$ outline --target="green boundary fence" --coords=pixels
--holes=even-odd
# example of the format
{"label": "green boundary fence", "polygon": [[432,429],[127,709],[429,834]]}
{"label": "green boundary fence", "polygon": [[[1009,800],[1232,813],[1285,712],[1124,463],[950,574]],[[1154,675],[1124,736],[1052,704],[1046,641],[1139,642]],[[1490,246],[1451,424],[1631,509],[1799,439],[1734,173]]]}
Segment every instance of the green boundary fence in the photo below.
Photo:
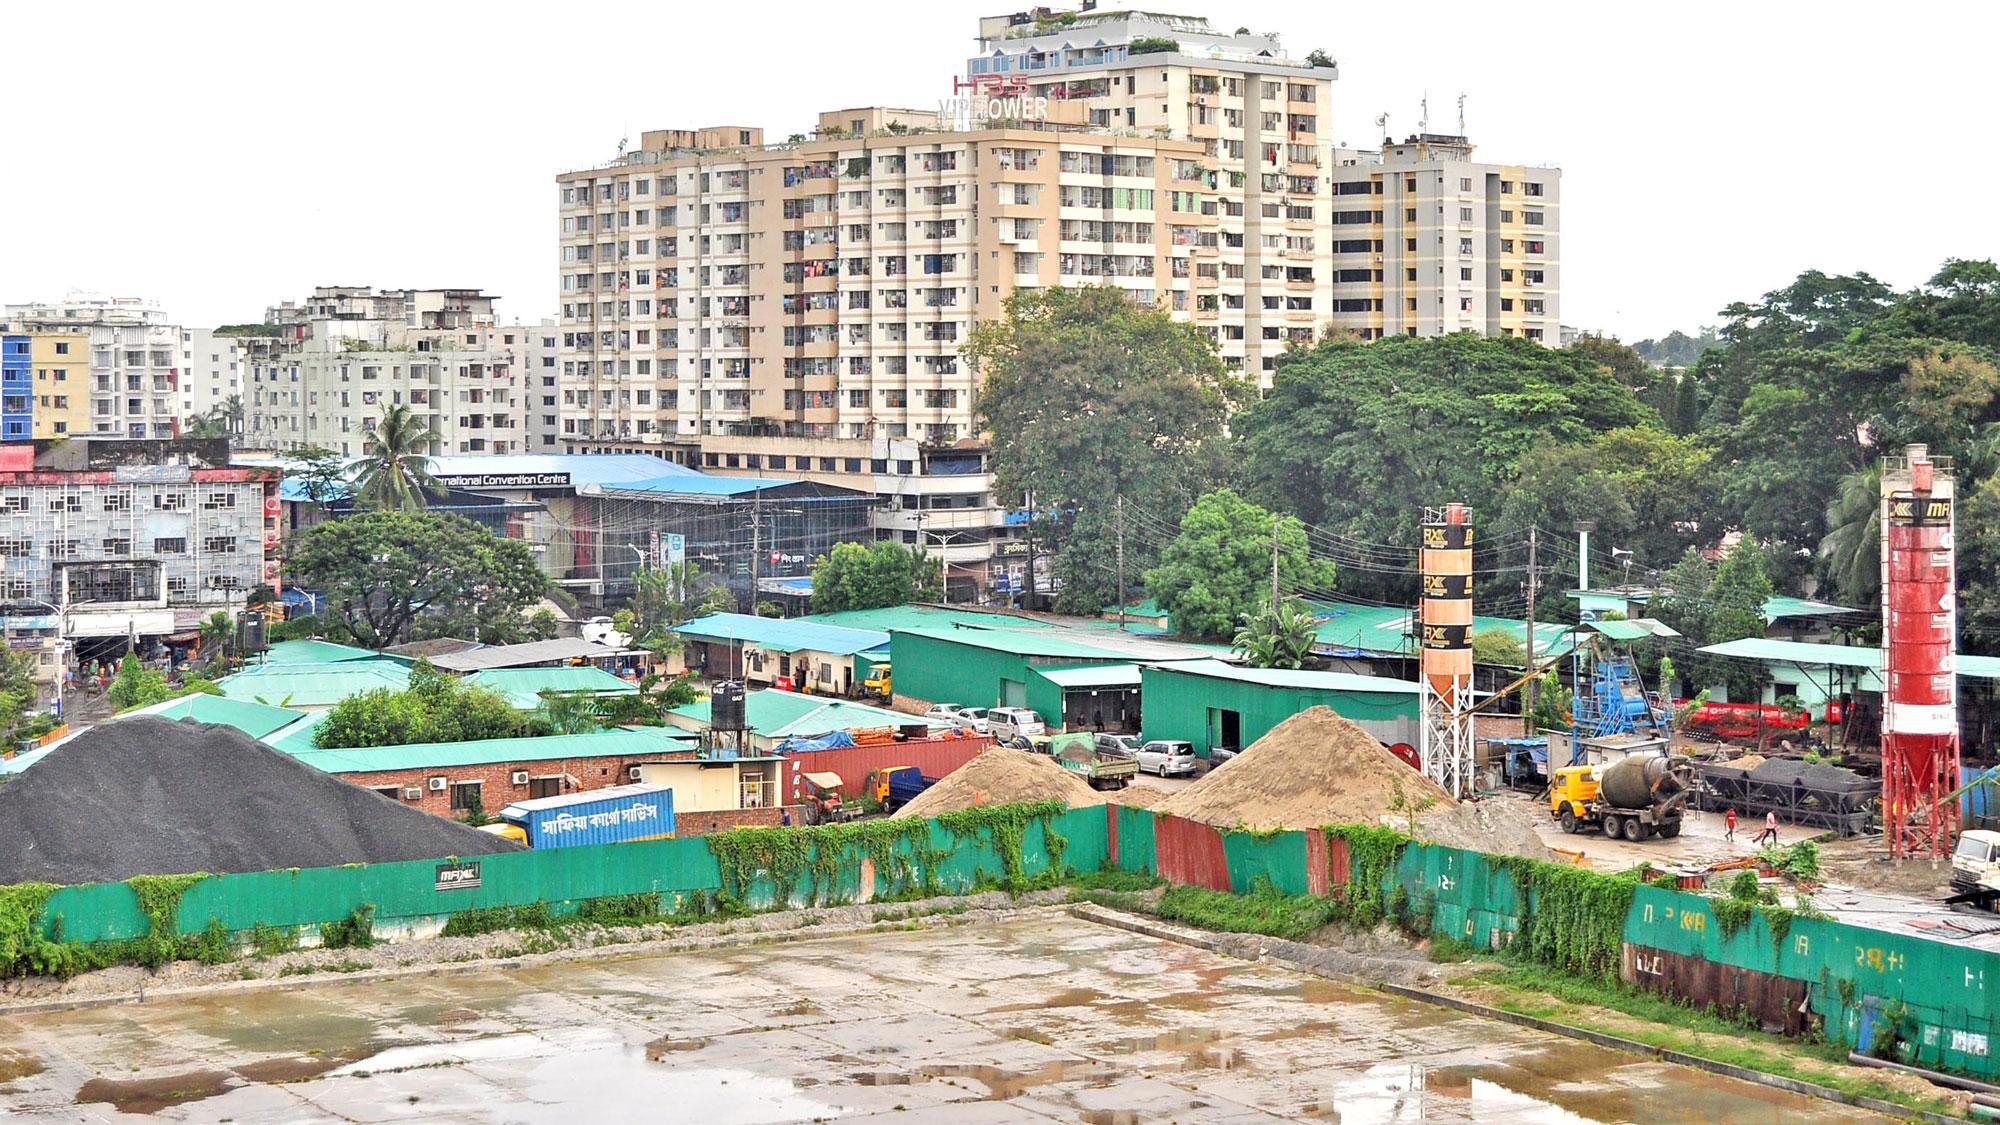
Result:
{"label": "green boundary fence", "polygon": [[[2000,1011],[1986,989],[1988,970],[2000,987],[2000,954],[1907,934],[1805,917],[1792,918],[1779,936],[1759,911],[1727,935],[1702,895],[1642,885],[1635,890],[1622,934],[1627,956],[1654,950],[1802,983],[1829,1039],[1865,1046],[1883,1021],[1898,1021],[1922,1062],[1984,1076],[2000,1074],[1990,1049]],[[560,916],[584,899],[658,892],[667,911],[693,895],[714,896],[725,891],[726,871],[706,838],[688,838],[479,856],[477,884],[445,860],[225,875],[202,879],[185,890],[173,921],[181,934],[200,933],[214,919],[236,934],[257,926],[307,928],[344,919],[361,904],[373,904],[377,926],[420,925],[468,909],[546,902]],[[1161,848],[1199,847],[1205,865],[1220,853],[1228,870],[1201,876],[1214,885],[1247,892],[1263,878],[1284,894],[1310,893],[1308,833],[1192,832],[1184,821],[1164,832],[1148,809],[1113,806],[1078,809],[1030,820],[1019,839],[1020,875],[1046,875],[1057,850],[1068,869],[1154,872],[1190,869]],[[1382,876],[1382,895],[1430,922],[1430,930],[1476,946],[1499,949],[1512,941],[1537,907],[1515,876],[1516,863],[1454,848],[1412,842]],[[63,938],[91,943],[144,936],[149,925],[132,886],[120,883],[59,888],[37,916],[43,933],[52,933],[59,916]],[[933,820],[923,849],[910,837],[897,842],[903,864],[923,851],[935,890],[951,894],[1001,882],[1007,865],[990,832],[955,833]],[[754,871],[741,897],[752,908],[853,901],[864,894],[863,868],[883,855],[856,839],[830,864],[779,887],[766,869]],[[877,870],[872,894],[910,890]],[[1350,880],[1362,874],[1350,856]]]}

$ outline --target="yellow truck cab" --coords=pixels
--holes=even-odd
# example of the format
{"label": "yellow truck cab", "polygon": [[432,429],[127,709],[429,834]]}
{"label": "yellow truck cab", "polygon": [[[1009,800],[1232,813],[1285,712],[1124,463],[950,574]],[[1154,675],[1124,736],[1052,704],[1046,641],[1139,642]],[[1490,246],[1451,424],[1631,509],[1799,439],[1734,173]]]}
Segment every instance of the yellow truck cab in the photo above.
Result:
{"label": "yellow truck cab", "polygon": [[892,681],[892,665],[886,661],[874,665],[870,674],[863,682],[864,692],[885,700],[893,698]]}
{"label": "yellow truck cab", "polygon": [[1592,815],[1591,806],[1599,797],[1600,787],[1591,764],[1557,768],[1551,783],[1551,813],[1560,818],[1566,811],[1577,821],[1583,821]]}

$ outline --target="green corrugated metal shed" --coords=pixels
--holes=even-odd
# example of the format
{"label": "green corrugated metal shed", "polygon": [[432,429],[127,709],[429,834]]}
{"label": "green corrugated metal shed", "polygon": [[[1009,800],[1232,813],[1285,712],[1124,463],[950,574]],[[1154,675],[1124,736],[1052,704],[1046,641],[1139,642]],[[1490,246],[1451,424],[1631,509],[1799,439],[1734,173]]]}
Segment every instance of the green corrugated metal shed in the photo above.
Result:
{"label": "green corrugated metal shed", "polygon": [[219,696],[199,694],[174,699],[121,714],[117,718],[122,719],[140,715],[152,715],[173,719],[185,719],[228,726],[259,739],[300,719],[303,713],[294,710]]}
{"label": "green corrugated metal shed", "polygon": [[453,767],[521,761],[660,754],[688,749],[695,743],[692,733],[668,728],[618,728],[585,734],[481,740],[450,743],[423,743],[371,748],[294,750],[296,759],[328,773],[378,772],[439,767]]}
{"label": "green corrugated metal shed", "polygon": [[526,710],[540,706],[540,692],[589,692],[599,695],[633,694],[638,690],[635,684],[594,665],[576,666],[488,669],[466,677],[466,683],[505,695],[516,708]]}
{"label": "green corrugated metal shed", "polygon": [[387,660],[360,660],[318,664],[276,664],[249,668],[216,682],[228,698],[286,707],[305,708],[329,707],[349,696],[377,688],[403,689],[408,685],[409,667]]}
{"label": "green corrugated metal shed", "polygon": [[672,629],[687,637],[715,642],[741,643],[776,652],[808,651],[846,656],[880,647],[887,639],[885,631],[832,625],[807,619],[782,619],[735,613],[718,613],[695,619]]}
{"label": "green corrugated metal shed", "polygon": [[1035,674],[1059,687],[1074,688],[1139,687],[1141,683],[1139,665],[1131,663],[1121,664],[1091,664],[1060,667],[1037,667]]}
{"label": "green corrugated metal shed", "polygon": [[1817,600],[1780,595],[1774,595],[1766,599],[1761,610],[1768,621],[1796,617],[1834,616],[1867,612]]}
{"label": "green corrugated metal shed", "polygon": [[363,648],[316,639],[295,639],[274,642],[258,657],[256,663],[267,664],[313,664],[368,660],[387,660],[406,664],[410,661]]}
{"label": "green corrugated metal shed", "polygon": [[292,754],[317,748],[314,739],[315,729],[328,715],[329,711],[318,711],[306,715],[289,725],[263,736],[261,741],[285,753]]}
{"label": "green corrugated metal shed", "polygon": [[[1883,657],[1880,648],[1815,643],[1759,638],[1746,638],[1703,647],[1700,652],[1727,657],[1758,660],[1767,664],[1854,669],[1860,670],[1854,686],[1862,690],[1879,692],[1884,689],[1880,675]],[[1958,676],[1983,679],[2000,679],[2000,658],[1961,654],[1954,656]]]}
{"label": "green corrugated metal shed", "polygon": [[[808,615],[798,620],[850,628],[868,629],[890,632],[900,629],[949,629],[961,627],[1038,630],[1059,630],[1116,636],[1121,632],[1116,622],[1087,617],[1041,617],[1023,614],[923,605],[899,606]],[[1156,628],[1140,625],[1123,631],[1129,636],[1158,637],[1162,635]]]}
{"label": "green corrugated metal shed", "polygon": [[1625,642],[1638,641],[1656,637],[1677,637],[1682,635],[1658,620],[1647,618],[1584,622],[1576,628],[1597,633],[1611,639]]}
{"label": "green corrugated metal shed", "polygon": [[[1215,660],[1142,666],[1145,737],[1188,740],[1204,756],[1227,740],[1244,748],[1285,719],[1313,706],[1323,705],[1363,725],[1384,741],[1412,741],[1418,714],[1418,685],[1414,682],[1341,673],[1237,668]],[[1225,711],[1238,715],[1236,738],[1225,740]]]}
{"label": "green corrugated metal shed", "polygon": [[[950,724],[930,723],[920,717],[855,702],[773,689],[748,692],[745,697],[746,721],[754,735],[776,738],[797,734],[819,734],[833,730],[926,723],[934,729],[946,729]],[[704,729],[710,720],[710,701],[704,700],[673,709],[670,713]]]}

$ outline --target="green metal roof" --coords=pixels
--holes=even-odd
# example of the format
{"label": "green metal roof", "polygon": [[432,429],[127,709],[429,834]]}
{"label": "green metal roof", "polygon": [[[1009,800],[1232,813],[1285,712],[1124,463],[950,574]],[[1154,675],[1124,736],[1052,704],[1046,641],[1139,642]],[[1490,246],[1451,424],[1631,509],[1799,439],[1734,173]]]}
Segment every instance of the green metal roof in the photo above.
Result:
{"label": "green metal roof", "polygon": [[[1048,617],[1014,613],[922,605],[899,606],[816,614],[796,619],[849,628],[869,629],[887,632],[906,629],[975,627],[1032,630],[1061,630],[1116,635],[1121,632],[1116,621],[1108,621],[1095,617]],[[1122,630],[1127,636],[1161,636],[1161,631],[1149,624]]]}
{"label": "green metal roof", "polygon": [[256,662],[268,665],[273,664],[329,663],[363,660],[392,660],[396,659],[368,649],[315,639],[295,639],[272,643]]}
{"label": "green metal roof", "polygon": [[[1880,648],[1801,642],[1760,638],[1746,638],[1703,647],[1701,652],[1717,655],[1752,659],[1775,663],[1852,667],[1879,673],[1883,660]],[[1958,654],[1954,658],[1959,676],[2000,680],[2000,658]]]}
{"label": "green metal roof", "polygon": [[[748,692],[745,697],[746,722],[754,734],[775,738],[798,734],[818,734],[834,730],[925,723],[937,730],[951,724],[930,722],[921,717],[854,702],[773,689]],[[705,700],[673,709],[672,713],[706,724],[710,721],[710,702]]]}
{"label": "green metal roof", "polygon": [[1630,642],[1655,637],[1678,637],[1682,634],[1657,620],[1648,618],[1584,622],[1576,628],[1594,632],[1614,640]]}
{"label": "green metal roof", "polygon": [[118,715],[116,720],[141,715],[151,715],[172,719],[187,719],[232,727],[258,739],[295,722],[304,716],[300,712],[279,707],[220,696],[197,694],[169,700]]}
{"label": "green metal roof", "polygon": [[1053,634],[1047,630],[979,628],[906,628],[892,630],[892,634],[910,635],[1032,657],[1092,659],[1128,661],[1129,654]]}
{"label": "green metal roof", "polygon": [[1834,616],[1867,612],[1816,600],[1774,594],[1766,600],[1762,608],[1764,616],[1769,620],[1797,617]]}
{"label": "green metal roof", "polygon": [[526,710],[540,706],[540,692],[589,692],[600,695],[635,693],[638,689],[635,684],[594,665],[576,666],[488,669],[466,677],[466,683],[502,694],[518,709]]}
{"label": "green metal roof", "polygon": [[1416,695],[1420,689],[1417,682],[1340,672],[1247,668],[1212,660],[1150,666],[1156,670],[1281,688],[1349,693]]}
{"label": "green metal roof", "polygon": [[832,625],[807,619],[782,619],[735,613],[718,613],[695,619],[672,629],[685,636],[717,641],[728,641],[752,644],[763,649],[782,652],[810,651],[839,655],[849,655],[880,647],[888,640],[884,631]]}
{"label": "green metal roof", "polygon": [[327,773],[352,773],[469,766],[510,762],[659,754],[688,749],[696,738],[690,732],[656,728],[623,728],[576,735],[513,738],[446,743],[426,743],[372,748],[287,750],[299,760]]}
{"label": "green metal roof", "polygon": [[1138,688],[1142,682],[1139,667],[1136,663],[1119,664],[1089,664],[1065,667],[1039,666],[1032,669],[1033,673],[1062,688],[1116,688],[1121,687]]}
{"label": "green metal roof", "polygon": [[[1382,654],[1415,655],[1413,612],[1407,608],[1362,605],[1336,602],[1311,602],[1313,610],[1324,618],[1317,631],[1316,648],[1350,649]],[[1537,661],[1542,660],[1575,647],[1568,623],[1538,622],[1535,629]],[[1507,632],[1525,644],[1528,624],[1520,619],[1474,615],[1471,630],[1473,634],[1497,628]]]}
{"label": "green metal roof", "polygon": [[[1154,617],[1165,616],[1166,612],[1160,607],[1155,599],[1148,598],[1139,602],[1123,607],[1128,616],[1135,616]],[[1117,614],[1121,608],[1115,603],[1103,607],[1101,611],[1105,614]]]}
{"label": "green metal roof", "polygon": [[318,664],[276,664],[249,668],[221,679],[217,684],[228,698],[291,707],[327,707],[362,691],[385,687],[399,690],[408,686],[409,668],[391,661],[344,661]]}
{"label": "green metal roof", "polygon": [[262,737],[262,741],[276,749],[290,754],[317,749],[314,739],[316,727],[329,716],[330,711],[317,711],[305,715],[294,722]]}

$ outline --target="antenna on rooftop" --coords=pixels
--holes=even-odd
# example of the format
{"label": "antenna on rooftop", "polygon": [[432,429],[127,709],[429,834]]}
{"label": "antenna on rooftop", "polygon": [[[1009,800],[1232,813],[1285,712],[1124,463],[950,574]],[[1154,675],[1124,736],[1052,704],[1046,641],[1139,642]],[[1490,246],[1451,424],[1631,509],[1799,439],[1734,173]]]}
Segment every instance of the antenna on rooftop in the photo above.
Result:
{"label": "antenna on rooftop", "polygon": [[1426,92],[1420,102],[1419,134],[1428,133],[1428,96]]}
{"label": "antenna on rooftop", "polygon": [[1389,114],[1385,111],[1377,116],[1375,123],[1384,142],[1387,143],[1389,139],[1388,128]]}
{"label": "antenna on rooftop", "polygon": [[1465,117],[1466,94],[1462,92],[1457,96],[1458,116],[1458,135],[1462,137],[1466,136]]}

